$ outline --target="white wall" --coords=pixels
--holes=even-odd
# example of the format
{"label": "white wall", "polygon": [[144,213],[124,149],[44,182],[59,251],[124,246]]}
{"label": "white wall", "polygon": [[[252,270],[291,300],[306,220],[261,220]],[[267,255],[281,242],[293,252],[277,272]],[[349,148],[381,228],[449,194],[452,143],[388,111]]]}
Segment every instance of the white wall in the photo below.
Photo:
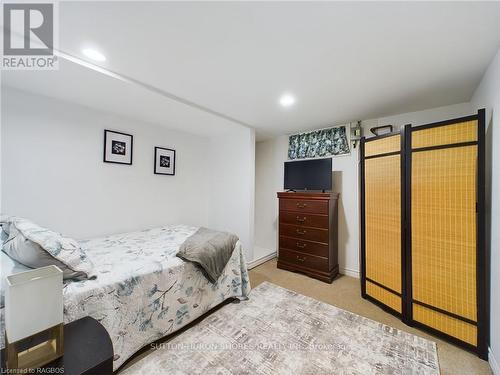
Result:
{"label": "white wall", "polygon": [[235,126],[234,130],[223,135],[211,138],[208,151],[203,157],[206,162],[206,171],[209,175],[209,179],[205,181],[200,181],[199,189],[209,189],[209,212],[208,223],[211,228],[233,232],[238,234],[244,248],[247,262],[253,260],[254,234],[255,153],[255,129]]}
{"label": "white wall", "polygon": [[371,124],[385,125],[389,124],[395,126],[395,131],[399,130],[402,125],[411,124],[414,126],[422,125],[449,119],[471,115],[475,113],[475,109],[467,102],[457,104],[420,111],[389,116],[373,120],[370,120],[370,127],[366,126],[365,136],[368,137],[372,136],[368,129],[372,126],[377,126]]}
{"label": "white wall", "polygon": [[[170,130],[163,127],[129,120],[57,100],[9,89],[3,89],[2,106],[2,213],[30,218],[39,224],[78,238],[127,231],[173,223],[208,225],[208,193],[199,187],[208,179],[207,165],[208,139]],[[113,129],[134,135],[133,166],[103,163],[103,129]],[[176,149],[176,176],[153,175],[154,145]]]}
{"label": "white wall", "polygon": [[471,103],[475,109],[486,108],[486,184],[487,188],[486,197],[487,240],[490,239],[491,263],[491,299],[490,362],[495,373],[500,375],[500,369],[499,365],[500,359],[500,300],[498,292],[500,288],[500,231],[500,199],[497,194],[500,190],[500,135],[500,50],[489,67],[472,98]]}
{"label": "white wall", "polygon": [[[0,213],[2,213],[3,212],[2,207],[2,198],[1,200],[2,192],[2,175],[1,171],[2,159],[2,132],[2,125],[1,116],[3,111],[2,110],[1,105],[0,106]],[[0,91],[0,105],[2,101],[3,94],[1,89]],[[2,85],[2,74],[0,74],[0,88]]]}
{"label": "white wall", "polygon": [[[120,117],[73,104],[4,87],[2,91],[1,178],[1,197],[2,213],[30,218],[41,225],[78,238],[135,230],[173,223],[180,223],[203,226],[234,232],[241,238],[249,262],[253,259],[254,232],[255,138],[254,130],[237,124],[231,129],[212,137],[202,137]],[[134,135],[133,166],[103,163],[103,129],[116,130]],[[176,149],[176,176],[166,176],[153,174],[154,146]]]}
{"label": "white wall", "polygon": [[[276,252],[278,237],[277,233],[278,227],[278,205],[276,193],[283,190],[283,164],[287,159],[288,136],[282,136],[256,143],[256,226],[255,237],[256,247],[264,249],[261,253]],[[357,277],[359,272],[359,255],[358,247],[359,241],[358,188],[358,148],[352,150],[350,155],[333,158],[333,190],[340,193],[339,212],[339,264],[341,273]]]}
{"label": "white wall", "polygon": [[277,233],[278,225],[277,221],[278,203],[276,193],[283,190],[283,183],[284,173],[283,164],[287,159],[287,154],[288,136],[282,136],[271,140],[262,142],[257,142],[256,146],[255,197],[255,258],[262,257],[277,251]]}
{"label": "white wall", "polygon": [[358,177],[359,145],[356,149],[351,149],[351,154],[346,156],[341,156],[333,158],[332,168],[333,170],[333,191],[340,193],[339,202],[338,237],[339,263],[340,273],[355,277],[359,277],[359,223],[358,188]]}
{"label": "white wall", "polygon": [[[262,247],[275,251],[277,246],[277,206],[276,192],[283,190],[283,163],[287,158],[288,136],[283,136],[257,143],[256,152],[256,229],[255,238],[256,246]],[[332,166],[334,182],[333,190],[340,193],[339,216],[339,267],[341,273],[357,277],[359,276],[359,200],[358,193],[359,179],[358,175],[359,161],[359,145],[347,156],[334,157]],[[370,136],[369,128],[380,125],[393,124],[398,131],[399,126],[411,123],[415,126],[424,124],[473,114],[475,110],[468,102],[444,107],[368,120],[362,122],[364,136]]]}

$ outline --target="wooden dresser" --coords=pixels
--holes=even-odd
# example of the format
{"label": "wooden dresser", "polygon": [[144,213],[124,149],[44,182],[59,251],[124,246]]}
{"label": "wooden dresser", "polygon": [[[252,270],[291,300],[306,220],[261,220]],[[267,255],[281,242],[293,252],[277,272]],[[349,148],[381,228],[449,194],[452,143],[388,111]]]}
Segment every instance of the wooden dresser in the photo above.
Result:
{"label": "wooden dresser", "polygon": [[338,218],[338,193],[313,193],[279,192],[279,239],[278,268],[300,272],[323,281],[331,283],[338,273],[339,269],[338,262],[338,238],[337,234]]}

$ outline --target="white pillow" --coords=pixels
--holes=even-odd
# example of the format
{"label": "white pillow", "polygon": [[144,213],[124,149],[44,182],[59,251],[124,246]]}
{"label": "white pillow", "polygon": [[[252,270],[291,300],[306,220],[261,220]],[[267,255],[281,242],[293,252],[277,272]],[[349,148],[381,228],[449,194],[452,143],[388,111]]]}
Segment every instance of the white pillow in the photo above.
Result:
{"label": "white pillow", "polygon": [[63,272],[63,279],[69,279],[81,280],[96,277],[93,273],[93,265],[79,245],[77,241],[63,236],[57,233],[41,227],[25,219],[19,218],[10,218],[9,236],[2,249],[6,254],[19,263],[27,267],[36,268],[52,265],[58,266]]}
{"label": "white pillow", "polygon": [[7,240],[9,236],[9,229],[10,225],[9,222],[9,218],[6,216],[1,216],[0,219],[0,239],[2,246]]}

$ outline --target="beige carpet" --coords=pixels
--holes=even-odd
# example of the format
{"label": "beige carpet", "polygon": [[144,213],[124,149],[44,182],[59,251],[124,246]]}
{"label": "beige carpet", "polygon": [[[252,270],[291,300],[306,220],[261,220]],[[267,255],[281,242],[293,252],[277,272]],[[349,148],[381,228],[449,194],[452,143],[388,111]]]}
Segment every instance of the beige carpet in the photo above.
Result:
{"label": "beige carpet", "polygon": [[[339,276],[331,285],[300,274],[278,269],[276,265],[276,258],[249,271],[251,286],[255,287],[263,282],[267,281],[310,297],[330,304],[416,335],[432,340],[437,343],[439,363],[442,375],[492,375],[488,362],[480,359],[475,355],[414,328],[405,325],[397,318],[385,312],[373,304],[360,297],[360,284],[359,279],[346,276]],[[155,349],[146,349],[136,356],[119,370],[125,370],[142,359],[154,353]],[[173,339],[175,335],[163,341],[168,342]]]}
{"label": "beige carpet", "polygon": [[370,302],[363,300],[360,296],[360,284],[358,279],[341,275],[331,285],[296,273],[277,269],[275,260],[271,260],[251,270],[250,275],[251,284],[253,288],[261,283],[267,281],[313,298],[383,323],[413,334],[433,340],[437,343],[439,360],[442,375],[472,375],[492,374],[487,362],[480,359],[476,356],[453,345],[413,328],[407,326],[395,317],[385,312]]}
{"label": "beige carpet", "polygon": [[172,340],[161,349],[134,364],[122,372],[123,375],[202,374],[265,374],[280,375],[299,374],[306,375],[355,374],[406,374],[439,375],[439,368],[435,343],[431,341],[377,322],[265,281],[253,289],[249,299],[236,304],[229,304],[211,314],[194,326]]}

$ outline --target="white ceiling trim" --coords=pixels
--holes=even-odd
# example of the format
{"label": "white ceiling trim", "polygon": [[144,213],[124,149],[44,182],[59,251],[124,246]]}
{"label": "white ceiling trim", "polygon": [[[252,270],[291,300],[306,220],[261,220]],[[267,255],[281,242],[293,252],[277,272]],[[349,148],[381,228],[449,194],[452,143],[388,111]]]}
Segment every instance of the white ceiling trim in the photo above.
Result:
{"label": "white ceiling trim", "polygon": [[192,108],[200,110],[204,112],[234,123],[247,127],[253,128],[254,127],[242,121],[191,101],[156,87],[135,79],[109,70],[93,64],[74,56],[58,50],[56,50],[54,54],[68,61],[79,65],[86,68],[91,69],[99,73],[104,74],[112,78],[120,80],[123,82],[139,86],[145,89],[169,99],[188,106]]}
{"label": "white ceiling trim", "polygon": [[[101,67],[58,49],[54,49],[54,55],[55,55],[65,60],[91,70],[126,83],[138,86],[156,94],[160,95],[166,98],[204,112],[245,127],[253,128],[253,126],[235,118],[184,98],[154,86],[128,76],[120,74],[105,68]],[[11,34],[21,40],[24,40],[25,37],[13,30],[11,30]],[[31,38],[31,42],[35,44],[39,42]]]}

